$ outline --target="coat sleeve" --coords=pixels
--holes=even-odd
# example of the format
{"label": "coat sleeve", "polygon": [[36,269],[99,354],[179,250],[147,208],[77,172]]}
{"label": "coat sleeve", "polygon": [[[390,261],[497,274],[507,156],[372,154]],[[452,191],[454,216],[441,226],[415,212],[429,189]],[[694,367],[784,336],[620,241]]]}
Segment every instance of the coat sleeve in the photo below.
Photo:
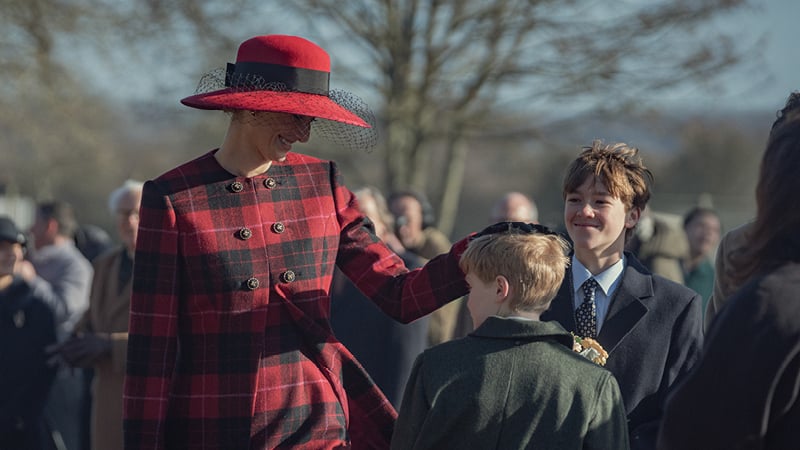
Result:
{"label": "coat sleeve", "polygon": [[723,304],[726,297],[723,289],[724,281],[729,278],[725,275],[728,270],[728,256],[729,250],[725,250],[729,240],[727,236],[720,241],[715,259],[715,274],[712,293],[705,312],[704,328],[707,332],[711,323],[719,312]]}
{"label": "coat sleeve", "polygon": [[665,371],[666,382],[668,386],[674,386],[681,378],[685,377],[700,359],[702,353],[704,332],[702,306],[702,297],[695,293],[676,319],[672,329],[669,354],[666,362]]}
{"label": "coat sleeve", "polygon": [[759,279],[750,282],[732,297],[710,329],[702,360],[674,391],[668,400],[658,440],[658,450],[696,448],[796,448],[796,440],[792,435],[790,444],[770,435],[770,426],[782,423],[784,429],[797,428],[791,413],[799,402],[798,385],[800,378],[800,344],[795,333],[787,332],[795,314],[782,306],[796,301],[795,289],[787,289],[786,280],[776,279],[772,287],[761,283]]}
{"label": "coat sleeve", "polygon": [[[109,301],[103,297],[108,291],[107,284],[111,282],[114,287],[112,280],[116,280],[118,273],[114,269],[118,269],[122,250],[117,250],[111,253],[106,253],[99,256],[93,261],[94,274],[90,298],[89,307],[75,329],[76,331],[89,332],[100,332],[93,321],[94,312],[98,306]],[[110,360],[114,373],[124,374],[127,355],[128,333],[124,332],[110,332],[109,337],[111,343]]]}
{"label": "coat sleeve", "polygon": [[[29,370],[24,383],[7,389],[8,395],[0,401],[0,416],[10,413],[11,415],[23,420],[23,426],[34,428],[40,419],[47,400],[48,394],[56,373],[56,368],[51,366],[47,363],[48,357],[44,349],[48,346],[57,342],[56,325],[53,312],[46,304],[32,302],[33,306],[25,312],[31,315],[29,326],[36,330],[35,343],[30,342],[30,357],[31,365],[20,365],[21,370]],[[32,295],[42,299],[41,291],[38,290]]]}
{"label": "coat sleeve", "polygon": [[176,362],[177,342],[177,318],[179,293],[178,272],[178,233],[175,213],[167,196],[159,193],[155,184],[150,180],[144,186],[140,214],[140,222],[135,260],[130,315],[126,372],[123,403],[125,449],[164,449],[165,422],[171,379]]}
{"label": "coat sleeve", "polygon": [[128,332],[115,332],[110,334],[111,344],[111,357],[112,367],[115,373],[124,373],[127,359],[128,337]]}
{"label": "coat sleeve", "polygon": [[59,277],[51,282],[39,277],[39,282],[48,285],[53,295],[45,298],[49,306],[54,310],[56,323],[61,333],[58,339],[64,339],[71,333],[88,308],[93,273],[93,269],[90,263],[81,257],[81,259],[70,260],[68,264],[64,264],[59,269]]}
{"label": "coat sleeve", "polygon": [[745,247],[747,242],[747,234],[752,227],[752,221],[731,230],[723,237],[719,243],[715,259],[715,273],[713,290],[705,312],[705,331],[708,331],[714,319],[720,312],[728,298],[740,287],[738,283],[733,280],[731,275],[732,269],[732,265],[731,258]]}
{"label": "coat sleeve", "polygon": [[413,368],[406,385],[398,417],[392,437],[390,449],[395,450],[402,450],[415,448],[416,441],[421,432],[424,423],[430,410],[430,405],[426,396],[422,374],[421,375],[423,354],[420,354],[415,361]]}
{"label": "coat sleeve", "polygon": [[[704,331],[702,313],[702,297],[694,292],[692,297],[677,317],[672,327],[669,345],[669,350],[665,364],[662,385],[667,386],[666,397],[688,375],[701,358],[703,346]],[[630,429],[631,441],[631,447],[635,449],[642,448],[655,448],[657,438],[665,405],[663,403],[658,406],[660,414],[658,420],[640,424],[635,428]]]}
{"label": "coat sleeve", "polygon": [[467,286],[458,264],[461,255],[467,247],[468,239],[463,239],[452,246],[449,252],[432,259],[423,267],[409,272],[401,258],[375,236],[372,224],[360,211],[354,195],[344,186],[335,164],[331,163],[332,184],[341,231],[337,260],[337,264],[344,274],[369,298],[388,315],[404,323],[410,322],[467,293]]}
{"label": "coat sleeve", "polygon": [[583,446],[583,450],[600,450],[609,449],[626,450],[630,448],[626,414],[619,387],[615,379],[609,372],[598,385],[598,396],[596,408],[588,427]]}

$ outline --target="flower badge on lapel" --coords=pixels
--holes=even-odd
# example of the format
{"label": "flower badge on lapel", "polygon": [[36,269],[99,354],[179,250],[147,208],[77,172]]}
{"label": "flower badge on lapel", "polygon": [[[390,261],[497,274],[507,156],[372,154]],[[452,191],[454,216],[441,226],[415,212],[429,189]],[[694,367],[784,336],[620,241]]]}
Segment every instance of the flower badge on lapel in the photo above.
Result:
{"label": "flower badge on lapel", "polygon": [[573,339],[573,350],[582,356],[602,366],[606,364],[607,359],[609,355],[603,348],[597,340],[590,338],[582,338],[572,333]]}

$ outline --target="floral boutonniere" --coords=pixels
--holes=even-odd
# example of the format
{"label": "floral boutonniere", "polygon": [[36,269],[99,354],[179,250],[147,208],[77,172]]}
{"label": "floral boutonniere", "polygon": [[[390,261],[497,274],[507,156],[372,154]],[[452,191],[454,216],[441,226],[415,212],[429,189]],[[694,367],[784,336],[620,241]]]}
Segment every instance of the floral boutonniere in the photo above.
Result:
{"label": "floral boutonniere", "polygon": [[597,340],[590,338],[582,338],[572,333],[573,339],[573,350],[588,359],[602,366],[605,365],[608,357],[608,353],[603,348]]}

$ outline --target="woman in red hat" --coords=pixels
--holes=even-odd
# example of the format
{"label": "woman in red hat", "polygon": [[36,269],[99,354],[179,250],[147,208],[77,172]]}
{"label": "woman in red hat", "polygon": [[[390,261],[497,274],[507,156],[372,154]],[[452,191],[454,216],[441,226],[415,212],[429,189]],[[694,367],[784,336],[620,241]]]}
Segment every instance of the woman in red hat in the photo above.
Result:
{"label": "woman in red hat", "polygon": [[388,448],[396,412],[349,352],[332,334],[329,322],[329,289],[335,264],[387,314],[402,322],[410,322],[467,293],[457,259],[467,245],[464,239],[423,268],[409,272],[400,259],[375,236],[370,222],[360,213],[353,195],[343,184],[335,163],[290,151],[297,142],[306,142],[312,133],[336,144],[363,148],[376,142],[367,109],[344,93],[329,90],[330,61],[326,51],[311,42],[295,36],[270,35],[251,38],[240,45],[235,65],[203,79],[198,93],[181,101],[191,107],[230,112],[230,125],[221,146],[144,184],[134,274],[124,406],[126,449],[271,449]]}

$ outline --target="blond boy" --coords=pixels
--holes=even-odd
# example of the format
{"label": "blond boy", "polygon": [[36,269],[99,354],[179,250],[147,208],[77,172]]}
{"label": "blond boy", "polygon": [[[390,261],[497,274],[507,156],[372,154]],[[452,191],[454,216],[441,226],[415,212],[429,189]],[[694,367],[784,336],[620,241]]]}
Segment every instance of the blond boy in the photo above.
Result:
{"label": "blond boy", "polygon": [[573,337],[556,322],[539,322],[539,315],[547,308],[562,282],[568,261],[565,240],[543,227],[535,226],[530,233],[513,230],[479,237],[471,241],[460,262],[470,288],[467,304],[476,330],[466,337],[430,348],[418,357],[407,386],[392,440],[392,449],[500,448],[505,449],[540,448],[577,449],[628,449],[628,441],[624,410],[616,381],[608,371],[572,352]]}

